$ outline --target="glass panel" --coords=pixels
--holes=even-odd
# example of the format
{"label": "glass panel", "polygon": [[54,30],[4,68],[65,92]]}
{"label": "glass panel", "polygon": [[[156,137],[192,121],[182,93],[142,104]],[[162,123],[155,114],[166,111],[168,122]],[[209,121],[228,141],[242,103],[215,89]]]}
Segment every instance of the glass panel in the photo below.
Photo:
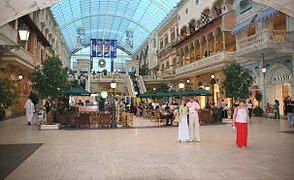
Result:
{"label": "glass panel", "polygon": [[125,31],[130,27],[134,32],[134,51],[158,25],[177,4],[181,0],[102,0],[90,0],[86,1],[78,0],[63,0],[51,7],[52,12],[64,35],[65,40],[70,50],[74,52],[77,46],[76,41],[77,36],[76,32],[77,26],[83,26],[86,30],[85,41],[89,42],[90,38],[100,38],[117,39],[120,46],[124,47],[125,43]]}

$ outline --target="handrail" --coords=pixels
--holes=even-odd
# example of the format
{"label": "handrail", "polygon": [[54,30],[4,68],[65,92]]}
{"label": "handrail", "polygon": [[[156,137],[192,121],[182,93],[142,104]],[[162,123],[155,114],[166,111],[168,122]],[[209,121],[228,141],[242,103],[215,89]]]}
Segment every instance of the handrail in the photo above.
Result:
{"label": "handrail", "polygon": [[135,92],[133,83],[129,75],[125,75],[127,76],[127,83],[126,81],[128,92],[129,90],[129,95],[133,97],[135,97]]}
{"label": "handrail", "polygon": [[235,53],[233,52],[229,52],[225,51],[207,57],[203,59],[195,61],[195,62],[185,65],[176,69],[176,74],[180,74],[189,72],[197,70],[216,65],[222,63],[226,60],[235,59]]}
{"label": "handrail", "polygon": [[7,24],[0,26],[0,33],[2,34],[12,42],[16,44],[17,42],[17,30],[13,28],[8,24]]}
{"label": "handrail", "polygon": [[145,93],[147,91],[146,88],[143,78],[140,74],[139,76],[139,80],[140,88],[142,91],[142,93]]}
{"label": "handrail", "polygon": [[239,50],[245,49],[257,46],[266,42],[275,43],[280,43],[293,42],[294,40],[294,31],[275,30],[266,29],[251,36],[245,39],[237,41],[237,46]]}

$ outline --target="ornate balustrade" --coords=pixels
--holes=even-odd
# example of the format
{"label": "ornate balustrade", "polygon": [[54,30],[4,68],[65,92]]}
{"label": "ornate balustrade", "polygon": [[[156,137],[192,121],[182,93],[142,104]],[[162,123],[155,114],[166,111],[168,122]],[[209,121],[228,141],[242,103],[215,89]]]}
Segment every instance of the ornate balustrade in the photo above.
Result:
{"label": "ornate balustrade", "polygon": [[178,75],[188,73],[190,72],[199,70],[221,64],[235,59],[235,54],[232,52],[228,52],[224,51],[207,57],[203,59],[195,61],[195,62],[185,65],[176,69],[176,75]]}
{"label": "ornate balustrade", "polygon": [[17,42],[17,33],[18,33],[16,29],[13,29],[10,25],[6,24],[2,26],[0,26],[0,34],[1,34],[5,37],[9,39],[9,41],[12,41],[10,42],[5,42],[9,44],[10,44],[10,45],[14,43],[15,45]]}
{"label": "ornate balustrade", "polygon": [[269,47],[274,48],[280,48],[282,42],[283,43],[293,43],[294,41],[294,31],[273,30],[264,30],[243,40],[237,41],[237,49],[238,49],[237,53],[239,54],[243,54],[251,51],[255,51],[261,48]]}

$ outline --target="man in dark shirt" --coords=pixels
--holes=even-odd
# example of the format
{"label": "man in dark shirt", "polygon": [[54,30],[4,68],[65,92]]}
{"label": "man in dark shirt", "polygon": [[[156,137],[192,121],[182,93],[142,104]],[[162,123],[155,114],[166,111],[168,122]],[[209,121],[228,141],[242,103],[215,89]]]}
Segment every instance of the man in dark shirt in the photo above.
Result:
{"label": "man in dark shirt", "polygon": [[294,110],[293,112],[294,108],[293,110],[294,106],[294,103],[289,96],[288,98],[285,102],[287,115],[289,128],[294,128]]}

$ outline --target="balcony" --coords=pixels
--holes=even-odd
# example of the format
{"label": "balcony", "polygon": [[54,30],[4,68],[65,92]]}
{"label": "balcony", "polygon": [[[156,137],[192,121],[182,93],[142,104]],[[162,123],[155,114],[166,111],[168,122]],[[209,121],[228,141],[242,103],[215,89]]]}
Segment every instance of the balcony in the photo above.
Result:
{"label": "balcony", "polygon": [[158,59],[154,57],[149,63],[149,67],[148,65],[149,69],[152,69],[158,66],[159,64],[159,63]]}
{"label": "balcony", "polygon": [[0,26],[0,35],[4,36],[4,40],[3,38],[1,39],[5,41],[6,42],[1,42],[1,44],[8,44],[10,45],[17,44],[17,37],[18,33],[16,29],[13,29],[10,25],[6,24],[7,25]]}
{"label": "balcony", "polygon": [[154,76],[148,75],[144,75],[143,78],[145,84],[159,84],[163,82],[163,80],[161,76]]}
{"label": "balcony", "polygon": [[126,75],[124,74],[115,74],[109,73],[106,75],[102,74],[104,73],[98,73],[100,74],[96,74],[94,78],[93,76],[91,80],[92,83],[96,82],[103,83],[110,83],[114,80],[119,83],[123,83],[126,82]]}
{"label": "balcony", "polygon": [[176,75],[177,79],[179,77],[181,78],[187,76],[187,77],[193,75],[199,75],[199,74],[211,72],[217,70],[222,69],[226,63],[229,63],[234,61],[235,59],[235,55],[233,52],[229,52],[225,51],[210,56],[200,60],[198,60],[192,63],[188,64],[176,69]]}
{"label": "balcony", "polygon": [[174,76],[174,71],[171,69],[167,69],[167,70],[163,72],[162,77],[163,75],[163,79],[173,78]]}
{"label": "balcony", "polygon": [[21,47],[13,49],[8,52],[4,54],[1,60],[2,62],[6,62],[10,64],[13,64],[17,66],[20,66],[26,69],[33,70],[36,66],[40,65],[41,61],[39,60],[23,48]]}
{"label": "balcony", "polygon": [[281,53],[292,53],[294,49],[294,31],[272,30],[265,30],[258,33],[243,40],[237,41],[237,56],[255,56],[265,50],[268,52],[273,54],[278,52]]}
{"label": "balcony", "polygon": [[182,38],[178,37],[174,39],[170,42],[168,43],[164,46],[164,47],[159,50],[158,49],[157,55],[160,55],[176,45],[181,39]]}

